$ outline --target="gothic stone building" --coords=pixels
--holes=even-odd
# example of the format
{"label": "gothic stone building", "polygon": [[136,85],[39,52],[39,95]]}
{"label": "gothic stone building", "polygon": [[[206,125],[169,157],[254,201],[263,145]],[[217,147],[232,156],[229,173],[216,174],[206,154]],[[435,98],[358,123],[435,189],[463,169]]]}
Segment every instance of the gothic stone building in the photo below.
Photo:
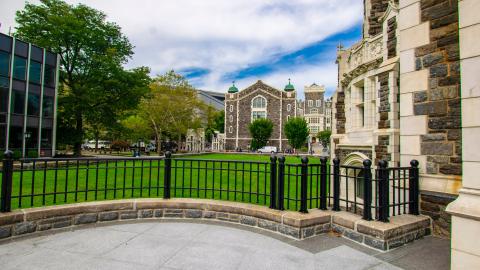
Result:
{"label": "gothic stone building", "polygon": [[225,135],[226,133],[225,146],[226,150],[234,150],[240,148],[244,150],[248,150],[251,142],[248,126],[254,120],[260,118],[268,118],[273,122],[274,126],[273,132],[268,145],[275,146],[281,151],[287,147],[288,142],[283,131],[283,125],[289,118],[297,116],[297,94],[294,88],[290,83],[286,86],[284,91],[276,89],[266,84],[259,80],[254,84],[239,92],[237,88],[233,85],[228,91],[225,98]]}
{"label": "gothic stone building", "polygon": [[283,126],[290,117],[305,117],[311,132],[310,136],[314,138],[318,132],[324,130],[325,126],[325,106],[324,95],[325,87],[314,84],[305,87],[305,101],[297,100],[297,94],[293,85],[289,82],[285,87],[283,91],[274,88],[266,84],[259,80],[254,84],[239,92],[235,85],[231,86],[225,97],[225,135],[226,133],[225,150],[232,150],[239,149],[248,150],[251,142],[248,126],[251,122],[258,118],[268,118],[274,123],[274,129],[268,145],[277,147],[280,152],[289,148],[288,141],[283,131]]}
{"label": "gothic stone building", "polygon": [[458,0],[411,0],[365,0],[363,39],[348,49],[339,48],[337,56],[339,75],[338,88],[333,97],[332,113],[333,113],[332,157],[339,157],[345,165],[360,165],[363,159],[370,158],[376,165],[380,159],[388,160],[390,166],[408,166],[412,159],[418,160],[420,164],[421,209],[423,214],[429,215],[434,221],[434,234],[449,235],[450,217],[445,211],[446,205],[456,198],[462,183],[462,150],[460,82]]}

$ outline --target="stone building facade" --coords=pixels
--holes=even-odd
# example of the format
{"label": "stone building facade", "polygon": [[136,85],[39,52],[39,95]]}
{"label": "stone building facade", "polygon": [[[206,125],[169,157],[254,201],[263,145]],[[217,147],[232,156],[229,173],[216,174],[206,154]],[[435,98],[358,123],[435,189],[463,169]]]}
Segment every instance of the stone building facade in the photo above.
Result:
{"label": "stone building facade", "polygon": [[305,87],[305,101],[299,100],[294,87],[290,82],[286,85],[283,91],[270,86],[259,80],[254,84],[241,91],[240,91],[233,85],[225,96],[225,150],[234,150],[239,149],[246,150],[250,149],[251,138],[249,132],[248,125],[257,118],[269,118],[273,123],[274,127],[273,132],[268,145],[277,147],[280,152],[290,148],[288,141],[283,131],[283,127],[290,117],[305,117],[309,126],[311,138],[314,138],[318,132],[325,129],[325,104],[324,95],[325,87],[314,84]]}
{"label": "stone building facade", "polygon": [[248,125],[257,118],[268,118],[273,122],[274,128],[270,139],[268,145],[275,146],[282,152],[287,146],[288,142],[283,130],[283,125],[289,118],[297,116],[297,94],[294,88],[290,83],[286,86],[284,91],[277,89],[266,84],[260,80],[240,92],[235,86],[231,86],[225,97],[225,146],[226,150],[235,150],[237,149],[248,150],[252,139],[249,132]]}
{"label": "stone building facade", "polygon": [[401,58],[400,83],[400,100],[401,104],[400,117],[400,152],[402,164],[413,158],[419,160],[421,168],[421,203],[422,213],[431,216],[434,221],[434,232],[441,235],[449,235],[451,218],[445,211],[446,205],[454,199],[461,185],[462,176],[462,148],[460,82],[459,23],[458,0],[422,0],[420,1],[400,1],[400,19],[399,23],[400,37],[399,50]]}
{"label": "stone building facade", "polygon": [[202,128],[199,128],[195,129],[189,129],[187,130],[186,141],[186,150],[190,152],[204,152],[205,150],[205,130]]}
{"label": "stone building facade", "polygon": [[325,88],[324,86],[320,86],[314,83],[310,86],[305,86],[305,100],[306,101],[302,102],[303,106],[303,116],[308,124],[310,132],[310,135],[313,139],[314,142],[316,137],[318,132],[324,130],[325,126],[325,105],[324,98]]}
{"label": "stone building facade", "polygon": [[382,159],[387,160],[390,166],[398,166],[400,161],[399,148],[399,112],[398,93],[399,59],[397,52],[398,34],[397,24],[398,8],[394,3],[387,1],[373,1],[366,1],[364,30],[363,39],[348,49],[339,48],[337,55],[337,61],[339,72],[338,88],[333,97],[332,113],[333,117],[332,132],[331,155],[341,157],[346,165],[360,165],[363,159],[369,158],[375,163]]}
{"label": "stone building facade", "polygon": [[338,50],[339,79],[338,88],[333,98],[333,117],[332,156],[343,157],[345,162],[357,162],[364,158],[371,158],[375,165],[382,159],[389,161],[389,166],[407,166],[413,158],[420,162],[421,213],[431,216],[434,221],[434,234],[449,236],[450,217],[445,211],[446,205],[457,197],[462,177],[462,150],[459,47],[458,15],[458,0],[366,0],[365,5],[364,33],[361,41],[350,48]]}

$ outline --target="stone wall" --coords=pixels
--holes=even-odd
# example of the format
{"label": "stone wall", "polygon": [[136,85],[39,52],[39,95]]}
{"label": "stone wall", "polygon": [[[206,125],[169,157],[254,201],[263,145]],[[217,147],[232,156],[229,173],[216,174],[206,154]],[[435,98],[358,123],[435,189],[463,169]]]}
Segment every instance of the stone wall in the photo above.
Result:
{"label": "stone wall", "polygon": [[430,234],[430,219],[422,216],[403,215],[392,217],[389,223],[363,220],[361,216],[345,212],[335,212],[312,209],[306,214],[296,212],[275,210],[262,206],[241,203],[194,199],[132,199],[126,200],[95,202],[27,209],[6,213],[0,213],[0,240],[11,240],[28,234],[74,228],[85,225],[99,223],[107,224],[125,221],[174,219],[205,220],[234,223],[275,232],[298,240],[329,232],[333,230],[345,237],[377,249],[386,250],[406,244],[424,236]]}
{"label": "stone wall", "polygon": [[423,22],[430,21],[430,44],[415,49],[416,65],[416,70],[429,69],[429,87],[427,91],[415,93],[414,98],[414,115],[428,115],[428,134],[421,136],[421,154],[427,156],[427,164],[426,173],[432,174],[461,175],[461,126],[459,48],[458,25],[458,2],[449,0],[421,0],[421,17]]}
{"label": "stone wall", "polygon": [[397,39],[396,35],[397,25],[396,17],[393,17],[387,21],[387,43],[388,59],[392,58],[396,56],[397,56]]}
{"label": "stone wall", "polygon": [[455,200],[458,196],[448,194],[444,194],[429,192],[423,191],[425,192],[421,192],[420,200],[421,212],[422,215],[426,215],[432,218],[433,229],[433,233],[439,236],[449,238],[450,236],[451,219],[451,215],[445,211],[448,204]]}
{"label": "stone wall", "polygon": [[391,107],[389,101],[389,96],[390,92],[389,85],[389,75],[388,71],[378,75],[378,79],[380,86],[378,93],[380,104],[379,102],[378,110],[380,115],[378,123],[378,129],[385,129],[390,128],[389,113],[391,109]]}
{"label": "stone wall", "polygon": [[336,95],[336,100],[335,107],[336,111],[335,115],[336,125],[336,134],[345,134],[345,125],[346,121],[345,114],[345,93],[343,92],[338,92],[337,90]]}
{"label": "stone wall", "polygon": [[368,33],[371,36],[375,36],[381,33],[382,31],[382,25],[379,21],[379,19],[385,12],[388,6],[388,4],[389,0],[370,0],[371,5],[370,10],[370,12],[368,16],[368,22],[369,26]]}
{"label": "stone wall", "polygon": [[379,136],[378,137],[378,143],[375,147],[375,154],[376,160],[372,160],[373,164],[376,164],[381,160],[391,161],[391,153],[388,152],[388,147],[390,143],[390,136],[386,135],[381,135]]}

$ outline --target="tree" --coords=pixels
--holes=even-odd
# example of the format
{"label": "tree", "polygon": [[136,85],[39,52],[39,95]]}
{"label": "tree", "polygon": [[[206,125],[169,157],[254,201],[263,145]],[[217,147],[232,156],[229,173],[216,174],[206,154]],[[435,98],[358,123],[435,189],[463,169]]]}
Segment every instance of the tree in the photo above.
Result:
{"label": "tree", "polygon": [[284,128],[284,132],[288,140],[290,145],[294,148],[298,149],[302,147],[307,141],[309,134],[308,124],[307,123],[304,118],[298,117],[295,117],[291,118],[285,123]]}
{"label": "tree", "polygon": [[202,125],[202,121],[201,117],[204,113],[205,105],[197,98],[197,94],[193,88],[184,77],[176,73],[172,70],[154,79],[150,86],[150,92],[147,97],[142,100],[139,113],[141,117],[145,117],[150,124],[156,139],[157,145],[157,151],[160,152],[162,135],[172,139],[177,138],[179,139],[186,134],[187,128],[197,128]]}
{"label": "tree", "polygon": [[[133,47],[118,25],[111,22],[107,22],[105,14],[82,4],[70,5],[60,0],[42,0],[40,5],[27,3],[24,10],[16,12],[16,20],[18,25],[15,35],[19,38],[33,43],[59,54],[61,62],[58,105],[59,109],[59,134],[69,134],[69,136],[59,136],[59,139],[65,139],[65,143],[73,143],[75,154],[79,155],[86,125],[99,122],[109,123],[111,119],[103,119],[103,117],[115,117],[122,110],[136,106],[136,102],[141,98],[140,88],[145,84],[146,69],[134,70],[130,72],[123,70],[122,65],[126,63],[133,53]],[[125,99],[140,96],[129,101]],[[109,110],[114,110],[113,114],[109,115]]]}
{"label": "tree", "polygon": [[251,134],[252,139],[251,144],[251,148],[252,150],[256,150],[267,145],[269,138],[270,138],[273,131],[273,124],[271,120],[263,118],[259,118],[252,122],[249,126],[250,136]]}
{"label": "tree", "polygon": [[136,142],[141,139],[151,139],[154,135],[150,126],[149,120],[138,115],[132,115],[121,121],[121,125],[124,127],[123,138],[132,142]]}
{"label": "tree", "polygon": [[211,142],[212,140],[213,135],[215,131],[222,133],[224,132],[224,119],[225,113],[223,110],[221,111],[216,110],[213,106],[208,106],[207,109],[207,124],[205,130],[205,135],[208,142]]}
{"label": "tree", "polygon": [[326,147],[330,144],[331,131],[329,130],[323,130],[325,131],[320,131],[317,135],[318,139],[322,144],[325,148]]}

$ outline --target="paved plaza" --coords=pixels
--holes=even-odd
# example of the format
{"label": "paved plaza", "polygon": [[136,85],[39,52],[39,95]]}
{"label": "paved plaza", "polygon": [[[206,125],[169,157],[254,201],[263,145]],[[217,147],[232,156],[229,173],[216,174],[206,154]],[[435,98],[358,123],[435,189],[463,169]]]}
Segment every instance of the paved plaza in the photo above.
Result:
{"label": "paved plaza", "polygon": [[369,269],[449,269],[449,241],[433,237],[428,237],[401,248],[386,253],[377,251],[331,234],[323,235],[300,241],[265,231],[233,224],[224,224],[205,222],[155,222],[120,224],[107,226],[85,227],[80,229],[29,237],[0,244],[0,264],[2,270],[15,269],[192,269]]}

